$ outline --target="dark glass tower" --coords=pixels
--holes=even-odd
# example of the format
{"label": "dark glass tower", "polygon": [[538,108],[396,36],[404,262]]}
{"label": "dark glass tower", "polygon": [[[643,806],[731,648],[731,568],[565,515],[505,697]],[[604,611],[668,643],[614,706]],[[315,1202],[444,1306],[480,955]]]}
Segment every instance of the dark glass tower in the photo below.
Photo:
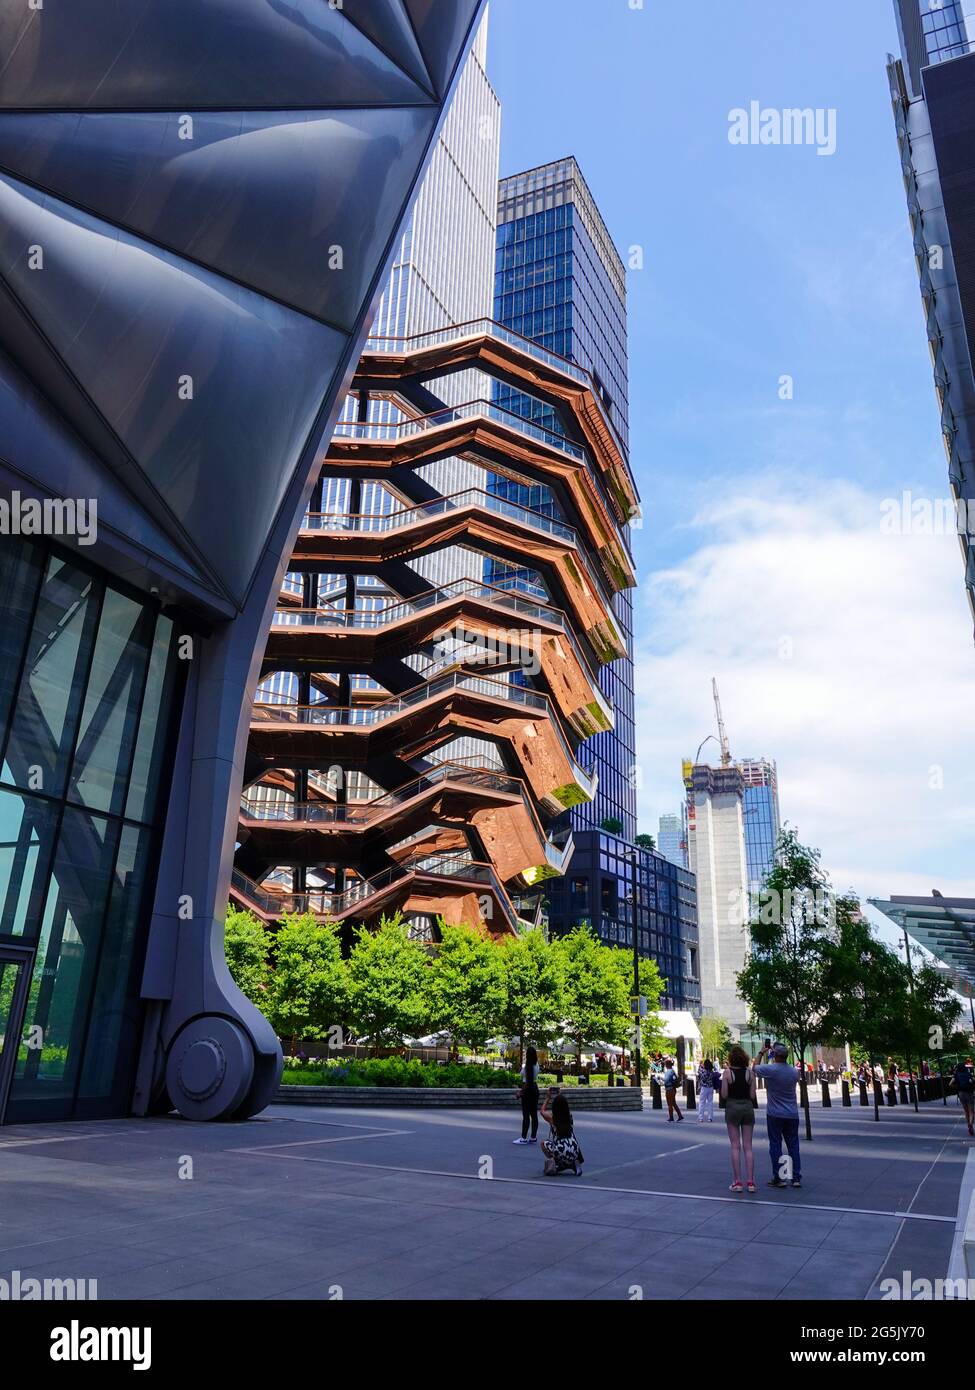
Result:
{"label": "dark glass tower", "polygon": [[[504,178],[500,183],[494,317],[501,324],[590,372],[622,453],[628,454],[628,367],[625,268],[575,159],[570,157]],[[631,592],[624,590],[613,599],[613,611],[628,648],[626,657],[601,668],[600,686],[615,714],[615,728],[597,735],[584,746],[599,780],[596,797],[569,812],[576,848],[568,876],[547,881],[550,932],[560,934],[588,921],[605,941],[631,947],[634,905],[642,954],[654,957],[668,982],[664,1008],[699,1008],[695,877],[658,853],[636,847],[636,769]],[[511,386],[499,385],[494,402],[551,430],[560,428],[553,408]],[[490,488],[507,499],[558,518],[558,505],[549,489],[495,477]],[[511,568],[493,567],[490,577],[496,582],[511,575]],[[629,549],[628,525],[619,524],[620,537]]]}
{"label": "dark glass tower", "polygon": [[[496,321],[591,372],[625,455],[628,445],[626,294],[624,267],[574,158],[567,158],[502,180],[499,187],[498,232],[494,314]],[[635,738],[632,647],[632,598],[625,589],[614,598],[614,613],[626,639],[628,656],[601,669],[600,686],[615,711],[615,729],[594,737],[585,749],[599,780],[596,798],[571,811],[574,830],[593,830],[608,823],[629,841],[636,835]],[[510,387],[498,386],[495,397],[499,405],[555,430],[559,427],[551,407]],[[558,508],[547,488],[494,479],[491,490],[511,500],[555,516]],[[627,527],[620,527],[622,537],[628,545]]]}
{"label": "dark glass tower", "polygon": [[975,615],[975,391],[971,349],[975,336],[975,58],[971,36],[975,35],[975,4],[970,0],[949,0],[934,7],[925,0],[894,0],[903,57],[888,59],[888,74],[929,345],[932,358],[942,437],[947,457],[950,494],[957,510],[957,528],[964,561],[964,580],[974,619]]}
{"label": "dark glass tower", "polygon": [[764,758],[756,760],[743,760],[738,765],[742,773],[744,784],[743,806],[742,810],[748,884],[750,893],[759,893],[774,862],[774,852],[781,829],[778,795],[776,764]]}

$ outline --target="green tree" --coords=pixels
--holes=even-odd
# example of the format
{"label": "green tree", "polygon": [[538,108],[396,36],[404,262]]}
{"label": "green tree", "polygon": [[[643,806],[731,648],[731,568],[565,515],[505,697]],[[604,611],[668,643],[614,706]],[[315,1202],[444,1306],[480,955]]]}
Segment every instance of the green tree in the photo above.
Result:
{"label": "green tree", "polygon": [[429,957],[420,942],[412,940],[400,913],[390,918],[383,917],[377,929],[359,928],[348,960],[349,1016],[357,1033],[369,1037],[374,1050],[402,1043],[404,1038],[422,1032],[430,1017],[429,983],[431,968]]}
{"label": "green tree", "polygon": [[635,843],[636,845],[649,850],[654,850],[657,846],[654,838],[651,834],[642,833],[635,836]]}
{"label": "green tree", "polygon": [[600,823],[600,828],[605,831],[617,835],[622,834],[624,827],[623,822],[617,817],[605,817]]}
{"label": "green tree", "polygon": [[716,1061],[725,1059],[734,1040],[730,1027],[723,1017],[716,1015],[704,1015],[699,1021],[698,1026],[700,1034],[702,1055]]}
{"label": "green tree", "polygon": [[[835,1027],[851,1047],[851,1061],[872,1063],[890,1054],[896,1038],[903,1036],[908,1027],[907,1018],[910,1007],[907,969],[895,952],[875,935],[855,899],[842,899],[838,904],[838,919],[841,925],[837,970],[841,995]],[[879,1113],[879,1098],[874,1090],[875,1113]]]}
{"label": "green tree", "polygon": [[233,979],[244,994],[263,1009],[268,985],[270,943],[270,935],[261,922],[251,912],[238,909],[229,903],[225,920],[224,934],[225,956]]}
{"label": "green tree", "polygon": [[913,1066],[917,1070],[922,1058],[944,1052],[963,1010],[961,1004],[942,975],[929,962],[912,964],[908,987],[908,1004],[905,1014],[903,1034],[896,1040],[898,1053],[906,1059],[909,1055]]}
{"label": "green tree", "polygon": [[[632,961],[627,952],[602,945],[588,924],[581,924],[553,943],[555,951],[562,956],[565,982],[563,1010],[567,1032],[572,1036],[581,1055],[585,1044],[598,1040],[620,1045],[627,1041],[632,1025],[629,1002],[632,982]],[[641,968],[641,986],[647,984]]]}
{"label": "green tree", "polygon": [[844,993],[849,978],[840,947],[840,908],[846,921],[852,910],[849,899],[835,899],[828,877],[821,868],[819,852],[800,843],[795,831],[788,830],[779,837],[774,864],[750,924],[751,953],[743,970],[737,974],[738,991],[758,1019],[789,1043],[801,1064],[800,1087],[808,1139],[812,1134],[804,1060],[806,1049],[814,1044],[832,1042],[843,1033],[848,1014]]}
{"label": "green tree", "polygon": [[280,1037],[291,1039],[292,1051],[300,1037],[319,1039],[338,1037],[333,1030],[343,1029],[348,1009],[348,989],[347,967],[342,958],[340,929],[335,923],[320,920],[310,913],[286,915],[273,944],[273,968],[261,1007]]}
{"label": "green tree", "polygon": [[434,1031],[445,1029],[451,1033],[455,1055],[458,1039],[463,1039],[476,1051],[497,1031],[504,1009],[506,997],[504,968],[499,948],[495,942],[466,927],[441,924],[441,943],[428,973],[430,1023]]}
{"label": "green tree", "polygon": [[518,936],[506,938],[500,950],[504,969],[505,999],[502,1020],[505,1030],[520,1037],[520,1059],[528,1041],[543,1045],[559,1034],[565,1011],[565,972],[564,957],[554,944],[547,941],[541,930],[533,929]]}

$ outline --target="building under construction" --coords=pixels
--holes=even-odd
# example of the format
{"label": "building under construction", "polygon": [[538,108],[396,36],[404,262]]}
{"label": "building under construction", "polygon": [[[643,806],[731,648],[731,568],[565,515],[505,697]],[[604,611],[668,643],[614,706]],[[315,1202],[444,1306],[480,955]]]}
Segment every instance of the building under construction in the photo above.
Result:
{"label": "building under construction", "polygon": [[686,759],[683,765],[686,800],[688,857],[690,870],[696,875],[702,1009],[725,1019],[733,1029],[740,1030],[747,1023],[747,1008],[737,995],[736,976],[747,961],[749,905],[763,885],[772,863],[780,828],[776,764],[768,759],[732,759],[715,681],[713,688],[721,756],[719,767]]}

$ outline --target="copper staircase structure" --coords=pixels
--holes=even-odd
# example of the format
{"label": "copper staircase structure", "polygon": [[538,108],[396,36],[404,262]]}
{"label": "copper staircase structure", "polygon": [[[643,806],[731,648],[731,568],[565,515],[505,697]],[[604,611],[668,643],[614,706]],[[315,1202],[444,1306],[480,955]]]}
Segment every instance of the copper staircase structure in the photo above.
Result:
{"label": "copper staircase structure", "polygon": [[[301,527],[269,633],[260,677],[297,681],[298,699],[261,689],[253,706],[232,895],[271,926],[291,911],[307,911],[351,926],[399,909],[414,922],[465,922],[487,933],[513,934],[522,926],[514,900],[551,875],[565,872],[573,851],[563,812],[595,794],[595,779],[585,766],[584,740],[613,726],[614,714],[599,686],[599,668],[626,653],[613,610],[613,596],[636,582],[623,526],[637,515],[638,499],[625,455],[595,381],[583,369],[484,319],[407,340],[369,340],[353,382],[358,418],[339,423],[323,462],[318,489]],[[533,396],[551,410],[559,428],[546,428],[485,398],[445,407],[428,383],[474,370]],[[483,486],[440,494],[423,474],[426,465],[453,458],[469,461],[489,477],[545,486],[556,515],[519,505]],[[446,551],[470,574],[435,586],[422,578],[423,565]],[[361,505],[366,482],[379,483],[386,510]],[[348,490],[341,512],[321,505],[337,484]],[[462,757],[450,751],[459,739],[487,751]],[[482,576],[487,559],[509,572],[502,580]]]}

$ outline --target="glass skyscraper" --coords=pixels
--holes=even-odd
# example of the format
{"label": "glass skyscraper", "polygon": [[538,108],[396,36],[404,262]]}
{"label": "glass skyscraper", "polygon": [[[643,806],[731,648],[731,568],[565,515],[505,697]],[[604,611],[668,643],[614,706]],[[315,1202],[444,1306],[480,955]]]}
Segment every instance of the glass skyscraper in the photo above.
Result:
{"label": "glass skyscraper", "polygon": [[686,808],[682,808],[681,814],[664,814],[659,817],[657,847],[660,853],[671,862],[687,870],[688,864]]}
{"label": "glass skyscraper", "polygon": [[[628,447],[626,291],[624,267],[575,159],[570,157],[501,180],[499,191],[494,316],[499,323],[587,369],[594,378],[624,454]],[[571,811],[574,830],[597,829],[607,824],[629,841],[636,835],[635,738],[632,650],[632,598],[625,589],[614,598],[613,610],[629,651],[626,658],[601,668],[600,686],[615,711],[615,729],[595,736],[585,747],[600,782],[594,800]],[[549,489],[495,478],[491,489],[510,500],[557,517],[558,509]],[[503,385],[496,388],[496,403],[549,428],[558,427],[551,409],[531,397]],[[626,527],[620,531],[628,546]]]}
{"label": "glass skyscraper", "polygon": [[744,779],[743,818],[747,876],[749,892],[754,894],[760,891],[773,864],[775,848],[781,828],[778,797],[776,764],[766,759],[742,760],[738,765]]}
{"label": "glass skyscraper", "polygon": [[[628,370],[625,269],[575,158],[569,157],[502,179],[499,188],[494,317],[500,324],[586,369],[593,378],[621,451],[628,453]],[[599,782],[594,800],[575,806],[568,816],[576,848],[567,877],[546,881],[550,931],[557,936],[587,921],[607,943],[632,947],[632,917],[635,899],[641,953],[655,958],[668,983],[664,1007],[699,1009],[696,911],[693,875],[656,852],[636,848],[636,766],[631,593],[624,588],[613,600],[613,611],[627,648],[626,657],[602,667],[598,682],[616,716],[614,729],[595,735],[584,747]],[[548,487],[493,477],[492,492],[560,520],[557,502]],[[560,427],[553,408],[511,386],[497,385],[495,403],[552,430]],[[492,583],[515,577],[530,584],[537,578],[530,570],[492,565]],[[618,528],[629,551],[628,526]]]}
{"label": "glass skyscraper", "polygon": [[895,0],[903,57],[888,59],[888,77],[935,386],[951,496],[957,510],[958,534],[964,560],[964,579],[972,616],[975,621],[975,387],[971,347],[975,339],[975,222],[971,191],[975,178],[975,0],[950,0],[935,6],[927,0]]}

